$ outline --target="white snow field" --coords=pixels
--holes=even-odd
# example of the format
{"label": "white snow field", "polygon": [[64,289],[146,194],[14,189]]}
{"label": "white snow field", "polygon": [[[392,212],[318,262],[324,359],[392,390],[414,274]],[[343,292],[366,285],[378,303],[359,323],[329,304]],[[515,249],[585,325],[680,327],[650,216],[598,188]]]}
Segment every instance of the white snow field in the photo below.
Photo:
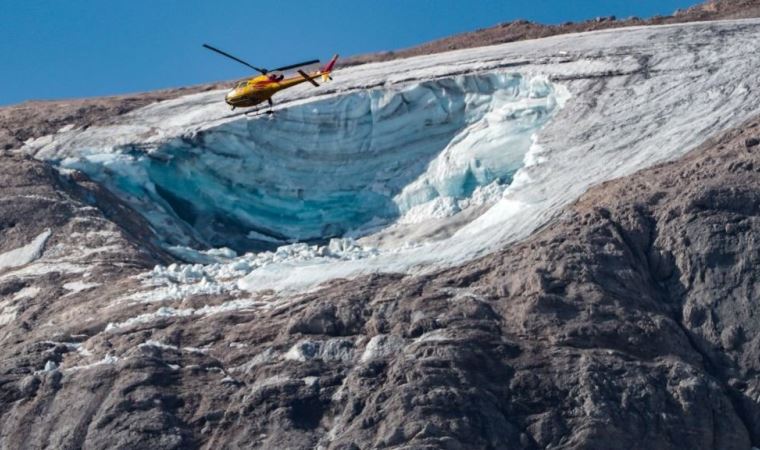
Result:
{"label": "white snow field", "polygon": [[146,292],[132,294],[130,301],[160,301],[198,293],[309,289],[326,280],[375,272],[419,272],[454,265],[501,248],[523,238],[558,215],[559,211],[591,186],[682,155],[717,132],[739,124],[760,111],[760,77],[755,56],[760,54],[760,20],[746,20],[621,29],[561,36],[352,67],[335,71],[335,81],[316,89],[306,84],[276,95],[275,115],[251,117],[231,112],[223,102],[224,90],[195,94],[148,106],[116,119],[114,124],[82,130],[65,128],[56,134],[28,142],[25,150],[64,169],[79,169],[110,188],[144,214],[173,253],[198,264],[158,267],[146,277]]}

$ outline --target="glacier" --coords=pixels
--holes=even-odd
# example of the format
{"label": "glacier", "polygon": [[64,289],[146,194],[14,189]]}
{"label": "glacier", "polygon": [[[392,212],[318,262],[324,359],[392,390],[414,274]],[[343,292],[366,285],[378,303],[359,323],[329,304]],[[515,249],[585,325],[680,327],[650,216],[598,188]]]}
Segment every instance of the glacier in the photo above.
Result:
{"label": "glacier", "polygon": [[279,111],[276,116],[250,120],[243,117],[187,135],[169,139],[148,153],[135,148],[134,143],[108,148],[90,148],[87,153],[58,160],[59,167],[81,170],[110,188],[144,214],[166,243],[199,247],[228,246],[240,251],[269,249],[287,242],[317,242],[349,233],[358,237],[367,226],[374,228],[392,222],[411,209],[440,198],[466,200],[481,186],[508,184],[530,146],[533,133],[547,122],[557,107],[554,89],[546,80],[536,77],[527,80],[518,74],[488,74],[442,79],[413,84],[398,90],[373,89],[332,97]]}
{"label": "glacier", "polygon": [[146,217],[168,248],[192,264],[157,268],[146,276],[146,291],[129,296],[128,301],[167,301],[195,293],[309,289],[329,279],[378,272],[415,272],[438,269],[481,256],[525,237],[553,219],[592,185],[679,157],[719,131],[739,124],[758,112],[760,76],[750,60],[759,49],[760,20],[744,20],[620,29],[554,37],[346,68],[335,72],[335,81],[318,90],[303,85],[278,95],[274,117],[248,117],[225,109],[222,91],[194,94],[144,107],[116,119],[112,124],[82,129],[64,127],[59,133],[27,142],[23,151],[52,162],[62,170],[81,170],[108,187]]}

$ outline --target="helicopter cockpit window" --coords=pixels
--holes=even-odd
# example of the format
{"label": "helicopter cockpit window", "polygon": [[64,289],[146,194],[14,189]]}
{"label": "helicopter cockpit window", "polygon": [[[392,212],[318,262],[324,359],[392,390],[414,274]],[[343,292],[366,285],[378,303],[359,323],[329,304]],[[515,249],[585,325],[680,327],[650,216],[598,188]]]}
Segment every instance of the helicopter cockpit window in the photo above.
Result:
{"label": "helicopter cockpit window", "polygon": [[247,86],[247,81],[240,81],[236,86],[236,88],[242,88]]}

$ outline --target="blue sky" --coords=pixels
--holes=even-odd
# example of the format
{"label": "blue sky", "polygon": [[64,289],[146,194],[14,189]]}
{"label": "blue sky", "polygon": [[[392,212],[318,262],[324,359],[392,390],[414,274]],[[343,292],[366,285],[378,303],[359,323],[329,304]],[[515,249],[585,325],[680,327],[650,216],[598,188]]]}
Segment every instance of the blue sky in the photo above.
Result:
{"label": "blue sky", "polygon": [[245,68],[203,49],[200,44],[207,42],[237,55],[255,65],[273,67],[304,59],[318,58],[327,59],[334,52],[346,55],[408,47],[422,42],[519,18],[548,23],[580,20],[600,15],[648,17],[657,14],[670,14],[676,9],[694,4],[696,0],[476,0],[323,0],[319,1],[159,0],[105,1],[101,0],[0,0],[0,105],[32,99],[72,98],[133,92],[237,78],[249,75]]}

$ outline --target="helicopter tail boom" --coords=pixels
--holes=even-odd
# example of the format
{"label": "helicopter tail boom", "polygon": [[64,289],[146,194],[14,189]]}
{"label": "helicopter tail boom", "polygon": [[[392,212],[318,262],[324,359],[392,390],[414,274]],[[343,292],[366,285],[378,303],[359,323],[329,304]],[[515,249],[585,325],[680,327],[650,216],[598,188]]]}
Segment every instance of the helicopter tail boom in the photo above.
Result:
{"label": "helicopter tail boom", "polygon": [[319,87],[319,85],[313,78],[303,71],[301,70],[296,71],[305,79],[310,82],[310,83],[316,87]]}
{"label": "helicopter tail boom", "polygon": [[327,81],[332,79],[330,75],[338,59],[339,55],[335,54],[331,59],[324,67],[320,69],[320,74],[323,81]]}

